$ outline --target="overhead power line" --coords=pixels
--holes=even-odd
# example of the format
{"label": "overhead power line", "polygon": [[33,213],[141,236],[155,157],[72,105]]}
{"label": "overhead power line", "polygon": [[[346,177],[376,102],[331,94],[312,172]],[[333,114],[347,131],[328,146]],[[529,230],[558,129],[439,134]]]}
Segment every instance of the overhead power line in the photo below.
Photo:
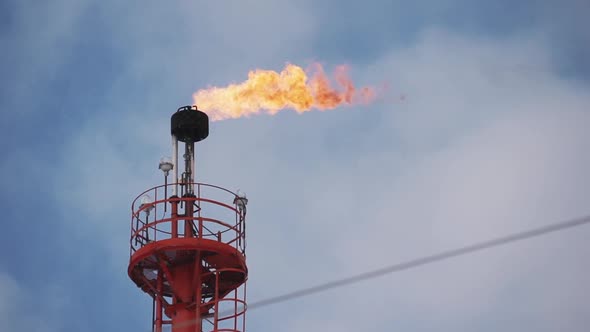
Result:
{"label": "overhead power line", "polygon": [[247,306],[249,310],[278,303],[284,302],[298,298],[307,296],[344,286],[379,277],[396,272],[407,270],[432,263],[445,260],[512,243],[567,229],[584,225],[590,223],[590,216],[570,220],[502,237],[439,253],[384,267],[374,270],[355,275],[287,293],[277,296],[253,302]]}
{"label": "overhead power line", "polygon": [[[314,286],[294,291],[273,297],[253,302],[247,306],[248,310],[256,309],[262,307],[276,304],[308,296],[333,289],[372,279],[393,273],[407,270],[437,262],[509,244],[572,228],[590,224],[590,215],[557,223],[529,230],[462,247],[423,257],[387,266],[374,270],[335,280]],[[194,322],[187,321],[186,325],[192,325]]]}

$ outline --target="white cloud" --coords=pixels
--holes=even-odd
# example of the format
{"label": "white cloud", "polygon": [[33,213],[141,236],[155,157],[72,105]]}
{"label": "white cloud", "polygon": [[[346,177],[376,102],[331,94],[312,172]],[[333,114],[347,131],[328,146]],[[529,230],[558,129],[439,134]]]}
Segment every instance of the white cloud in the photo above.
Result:
{"label": "white cloud", "polygon": [[[408,95],[404,104],[374,106],[364,112],[349,109],[320,114],[282,115],[214,124],[211,137],[199,146],[201,179],[246,189],[250,197],[249,222],[250,299],[258,299],[291,289],[453,247],[586,213],[590,177],[586,173],[590,166],[588,92],[554,76],[543,42],[523,36],[507,41],[477,40],[436,31],[427,33],[412,48],[392,51],[369,68],[363,80],[391,79],[393,88]],[[495,313],[522,306],[530,308],[507,329],[520,330],[535,321],[543,321],[545,326],[583,327],[588,312],[575,294],[589,294],[579,287],[590,272],[577,266],[588,249],[581,236],[565,234],[421,269],[314,298],[310,307],[285,304],[295,318],[286,329],[301,329],[309,310],[332,307],[330,316],[315,319],[318,329],[353,325],[357,317],[373,317],[384,322],[419,326],[418,317],[429,317],[431,325],[422,325],[427,330],[444,325],[463,330],[495,323]],[[192,60],[182,56],[177,63],[168,66],[163,78],[178,75],[185,78],[135,105],[118,105],[130,112],[115,118],[107,117],[80,127],[79,141],[64,146],[71,161],[58,180],[68,180],[60,193],[66,207],[74,204],[90,224],[82,227],[98,231],[97,241],[113,247],[113,255],[126,255],[128,205],[134,193],[160,179],[156,166],[159,154],[167,151],[168,110],[157,110],[149,102],[175,87],[186,92]],[[251,42],[263,48],[263,57],[278,51],[282,44],[277,39],[262,46],[254,34],[236,38],[231,31],[247,24],[244,14],[227,33],[243,42],[232,45],[246,52]],[[577,308],[576,314],[547,315],[554,297],[558,297],[562,308]],[[158,63],[158,52],[139,59],[134,75]],[[326,142],[327,136],[351,145],[339,152]],[[369,130],[360,126],[366,117],[379,117],[381,121]],[[560,270],[542,272],[549,256]],[[179,39],[193,45],[192,53],[202,45],[198,39]],[[265,12],[250,7],[244,8],[264,19]],[[213,79],[216,70],[205,70],[202,76]],[[551,249],[566,246],[578,252]],[[407,315],[391,314],[391,310],[406,311]],[[349,135],[355,131],[358,135],[352,142]],[[361,150],[362,158],[349,152]]]}
{"label": "white cloud", "polygon": [[[308,180],[310,187],[301,218],[302,226],[312,229],[319,239],[311,244],[323,260],[339,259],[336,275],[345,275],[464,245],[588,213],[584,198],[590,194],[590,178],[586,171],[590,165],[589,135],[586,129],[590,119],[587,109],[590,97],[586,91],[554,76],[544,57],[542,44],[532,43],[485,41],[456,37],[439,31],[428,35],[412,49],[391,52],[373,67],[376,72],[388,74],[409,97],[404,104],[380,108],[381,126],[366,139],[383,148],[359,161],[351,155],[344,163],[322,160],[322,173]],[[585,325],[588,312],[575,294],[589,294],[581,285],[590,272],[578,266],[589,246],[574,232],[557,236],[404,273],[348,290],[332,293],[318,302],[341,307],[344,315],[387,317],[394,310],[415,309],[434,323],[463,330],[472,328],[454,326],[468,323],[481,326],[494,323],[494,316],[505,308],[528,307],[510,329],[519,331],[524,324],[542,321],[545,329],[568,325],[571,331]],[[336,305],[337,299],[368,302],[366,297],[387,305],[375,307]],[[539,69],[532,72],[509,70],[526,61]],[[543,272],[548,256],[558,268]],[[555,305],[565,309],[558,314],[548,315]],[[570,251],[561,249],[556,256],[554,248],[567,246]],[[531,282],[538,286],[529,288]]]}
{"label": "white cloud", "polygon": [[[69,61],[72,49],[79,38],[77,33],[81,17],[85,14],[88,6],[88,2],[61,0],[46,4],[38,4],[34,6],[24,2],[15,2],[9,10],[15,24],[11,28],[10,32],[1,37],[5,48],[4,52],[11,62],[7,72],[11,73],[10,83],[2,87],[10,91],[9,97],[14,100],[29,99],[38,94],[41,82],[45,84],[47,79],[52,79],[65,63]],[[43,111],[43,108],[27,107],[22,107],[13,111],[22,112]]]}
{"label": "white cloud", "polygon": [[66,290],[51,284],[45,286],[47,287],[39,292],[34,292],[24,286],[8,274],[0,272],[0,330],[9,332],[14,331],[49,332],[60,331],[65,322],[64,311],[68,303],[67,294]]}

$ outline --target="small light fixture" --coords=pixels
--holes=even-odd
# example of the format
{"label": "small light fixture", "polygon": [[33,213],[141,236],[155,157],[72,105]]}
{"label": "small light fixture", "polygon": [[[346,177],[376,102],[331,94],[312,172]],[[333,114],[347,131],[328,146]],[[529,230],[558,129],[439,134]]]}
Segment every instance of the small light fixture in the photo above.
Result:
{"label": "small light fixture", "polygon": [[170,169],[171,171],[174,167],[174,165],[170,157],[163,157],[160,159],[159,168],[159,169],[163,171],[164,172],[166,176],[168,176]]}
{"label": "small light fixture", "polygon": [[238,208],[241,213],[245,209],[248,202],[248,200],[245,193],[240,193],[240,191],[238,190],[233,202]]}
{"label": "small light fixture", "polygon": [[[165,191],[164,195],[165,199],[168,199],[167,193],[168,181],[167,179],[170,171],[174,168],[174,165],[171,158],[166,156],[161,158],[160,161],[159,165],[159,169],[163,171],[165,176],[164,193]],[[167,204],[164,204],[164,212],[168,211],[167,210]]]}
{"label": "small light fixture", "polygon": [[140,206],[139,208],[144,210],[146,214],[146,218],[149,217],[150,212],[153,208],[154,210],[154,204],[152,198],[148,195],[143,195],[140,201]]}

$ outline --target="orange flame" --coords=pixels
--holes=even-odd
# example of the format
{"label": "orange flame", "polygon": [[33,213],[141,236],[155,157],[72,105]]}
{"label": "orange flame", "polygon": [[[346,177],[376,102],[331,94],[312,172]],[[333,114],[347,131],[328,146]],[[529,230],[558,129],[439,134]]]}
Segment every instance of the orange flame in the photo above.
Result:
{"label": "orange flame", "polygon": [[249,72],[247,81],[237,84],[232,84],[224,88],[212,87],[198,91],[193,94],[194,103],[214,121],[251,115],[263,112],[274,114],[283,109],[292,109],[300,113],[314,109],[323,110],[333,109],[342,104],[369,103],[375,96],[375,90],[369,86],[356,89],[347,74],[348,66],[337,66],[334,73],[335,80],[343,90],[332,89],[331,83],[320,64],[314,64],[312,70],[310,79],[301,67],[288,63],[285,68],[279,73],[275,71],[258,69]]}

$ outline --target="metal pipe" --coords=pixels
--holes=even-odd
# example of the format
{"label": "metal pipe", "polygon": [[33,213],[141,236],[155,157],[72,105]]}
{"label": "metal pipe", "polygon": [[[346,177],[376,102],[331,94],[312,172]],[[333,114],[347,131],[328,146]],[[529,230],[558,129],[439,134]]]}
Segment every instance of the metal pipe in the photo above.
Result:
{"label": "metal pipe", "polygon": [[189,142],[185,142],[185,149],[183,157],[184,157],[184,166],[183,179],[183,184],[186,188],[186,193],[188,194],[192,193],[190,186],[191,182],[192,184],[191,177],[192,179],[190,167],[191,167],[190,159],[191,157],[190,144]]}
{"label": "metal pipe", "polygon": [[195,312],[195,320],[197,324],[193,330],[197,332],[202,332],[201,306],[202,298],[202,283],[201,272],[202,274],[201,267],[201,252],[197,250],[195,262],[196,260],[194,275],[194,280],[192,284],[196,286],[195,303],[196,301]]}
{"label": "metal pipe", "polygon": [[[242,331],[246,331],[246,316],[247,306],[244,302],[244,307],[242,317]],[[246,300],[246,294],[247,284],[247,280],[246,280],[243,285],[243,299]]]}
{"label": "metal pipe", "polygon": [[172,209],[171,212],[171,233],[172,238],[177,238],[178,236],[178,198],[175,198],[171,200]]}
{"label": "metal pipe", "polygon": [[219,311],[219,300],[220,302],[219,295],[219,281],[220,283],[219,277],[220,271],[215,271],[215,284],[214,305],[214,331],[218,331]]}
{"label": "metal pipe", "polygon": [[194,151],[195,143],[190,141],[185,143],[185,152],[186,156],[185,171],[188,176],[187,181],[187,192],[193,195],[194,191],[193,185],[194,181],[195,156]]}
{"label": "metal pipe", "polygon": [[155,332],[156,319],[155,318],[155,308],[156,296],[158,295],[154,295],[152,306],[152,332]]}
{"label": "metal pipe", "polygon": [[196,162],[195,143],[193,142],[190,143],[191,161],[191,183],[194,183],[195,181],[196,175],[196,171],[195,166]]}
{"label": "metal pipe", "polygon": [[162,271],[159,271],[157,277],[157,288],[158,294],[156,294],[156,317],[155,332],[162,332],[162,297],[161,299],[163,288],[163,276],[161,272]]}
{"label": "metal pipe", "polygon": [[164,216],[167,211],[167,205],[166,201],[168,200],[167,192],[168,180],[168,172],[166,172],[165,176],[164,193],[164,201],[165,199],[164,206]]}
{"label": "metal pipe", "polygon": [[178,195],[178,171],[179,167],[178,160],[178,141],[176,136],[172,134],[172,139],[173,159],[174,167],[173,165],[174,175],[173,197]]}
{"label": "metal pipe", "polygon": [[234,319],[234,330],[237,330],[237,325],[239,317],[238,316],[238,300],[239,296],[238,289],[237,287],[234,291],[234,315],[236,315]]}
{"label": "metal pipe", "polygon": [[185,200],[185,214],[186,218],[184,221],[184,237],[193,237],[194,213],[194,199],[191,197],[184,197],[181,199]]}

